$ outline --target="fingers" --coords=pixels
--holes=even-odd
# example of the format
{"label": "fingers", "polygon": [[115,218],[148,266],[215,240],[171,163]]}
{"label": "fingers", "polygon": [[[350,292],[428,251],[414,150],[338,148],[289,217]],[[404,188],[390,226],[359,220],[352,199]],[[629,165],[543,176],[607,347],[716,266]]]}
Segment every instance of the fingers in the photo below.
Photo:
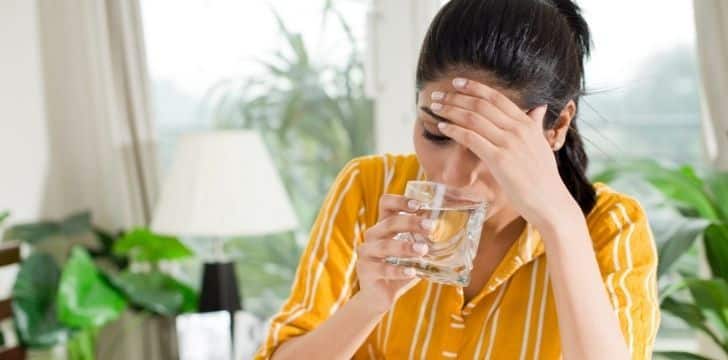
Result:
{"label": "fingers", "polygon": [[416,270],[413,268],[387,264],[383,262],[368,261],[364,261],[359,263],[360,268],[358,273],[364,273],[374,279],[397,280],[401,280],[414,278],[416,275]]}
{"label": "fingers", "polygon": [[497,146],[488,139],[480,135],[474,131],[457,125],[440,122],[438,124],[438,128],[444,135],[465,146],[482,159],[490,160],[494,160],[499,152],[498,146]]}
{"label": "fingers", "polygon": [[426,218],[414,215],[400,215],[398,214],[385,218],[366,231],[364,235],[365,241],[370,241],[376,239],[392,239],[397,233],[408,233],[406,232],[421,234],[426,236],[430,234],[430,232],[434,225],[433,221]]}
{"label": "fingers", "polygon": [[373,259],[380,261],[390,256],[399,257],[420,257],[426,254],[429,249],[426,244],[418,242],[403,241],[399,241],[391,239],[380,239],[375,241],[365,242],[358,246],[357,251],[360,259]]}
{"label": "fingers", "polygon": [[442,92],[436,91],[431,94],[432,101],[445,105],[450,105],[480,114],[485,120],[493,122],[498,128],[508,131],[513,130],[516,126],[520,125],[518,121],[505,114],[497,107],[488,101],[475,96],[453,92]]}
{"label": "fingers", "polygon": [[548,109],[548,105],[543,105],[538,107],[537,107],[532,110],[528,113],[528,116],[539,125],[539,129],[543,129],[544,127],[544,123],[545,115]]}
{"label": "fingers", "polygon": [[400,195],[386,194],[380,198],[379,209],[379,221],[365,232],[364,237],[365,241],[357,247],[358,263],[357,261],[358,274],[372,280],[382,279],[387,280],[405,280],[415,278],[416,272],[414,268],[400,265],[395,265],[385,262],[385,258],[419,258],[426,254],[429,249],[425,243],[408,241],[394,240],[395,235],[402,233],[412,233],[428,236],[434,225],[432,221],[424,217],[415,215],[422,205],[417,201]]}
{"label": "fingers", "polygon": [[[496,124],[475,111],[473,111],[452,105],[437,103],[432,103],[430,106],[433,112],[449,120],[455,124],[473,131],[477,134],[487,139],[492,143],[499,145],[505,137],[506,133],[503,129],[499,128]],[[439,122],[438,127],[442,124],[448,124],[444,122]]]}
{"label": "fingers", "polygon": [[419,210],[421,205],[417,200],[411,199],[401,195],[389,194],[385,194],[380,197],[379,206],[379,212],[378,221],[401,212],[408,212],[413,213]]}
{"label": "fingers", "polygon": [[452,82],[453,86],[458,92],[480,98],[492,104],[502,112],[515,120],[525,121],[529,120],[524,111],[517,105],[507,97],[497,90],[479,82],[472,80],[460,78],[455,78]]}

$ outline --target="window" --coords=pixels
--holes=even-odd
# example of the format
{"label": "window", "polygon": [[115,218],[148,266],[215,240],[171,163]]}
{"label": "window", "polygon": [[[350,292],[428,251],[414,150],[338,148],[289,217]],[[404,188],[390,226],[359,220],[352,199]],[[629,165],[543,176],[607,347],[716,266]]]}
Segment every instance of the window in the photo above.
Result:
{"label": "window", "polygon": [[[357,0],[319,0],[311,1],[283,0],[250,0],[246,1],[194,0],[182,2],[143,0],[142,7],[148,63],[152,87],[154,113],[159,139],[159,163],[163,171],[169,167],[176,138],[183,133],[202,130],[226,128],[252,128],[260,131],[278,167],[302,226],[294,234],[281,234],[255,238],[231,239],[227,245],[228,253],[235,254],[240,284],[246,308],[264,319],[274,313],[288,294],[301,249],[307,239],[308,230],[335,175],[351,157],[373,152],[372,119],[372,101],[363,95],[362,53],[368,2]],[[183,272],[193,283],[199,280],[200,264],[191,264]]]}
{"label": "window", "polygon": [[[589,154],[596,163],[603,160],[639,157],[655,158],[681,163],[699,163],[701,159],[701,144],[699,82],[695,45],[695,34],[691,1],[683,0],[668,3],[651,0],[638,2],[622,0],[606,2],[594,0],[582,0],[580,3],[593,34],[594,50],[586,69],[588,95],[584,99],[581,108],[581,128],[587,140]],[[652,16],[657,8],[661,16]]]}
{"label": "window", "polygon": [[[594,44],[592,56],[586,67],[587,93],[580,105],[580,129],[585,138],[588,153],[592,162],[591,168],[597,171],[604,163],[632,158],[649,158],[672,163],[699,165],[703,162],[702,150],[699,78],[692,1],[684,0],[667,2],[652,0],[638,1],[618,0],[606,2],[597,0],[580,0],[584,15],[591,28]],[[678,215],[660,207],[661,203],[650,189],[635,183],[623,182],[613,184],[616,188],[639,198],[649,215],[658,244]],[[656,346],[660,349],[695,351],[697,347],[690,330],[680,321],[663,312],[661,327]],[[697,263],[697,252],[680,259],[694,267]]]}

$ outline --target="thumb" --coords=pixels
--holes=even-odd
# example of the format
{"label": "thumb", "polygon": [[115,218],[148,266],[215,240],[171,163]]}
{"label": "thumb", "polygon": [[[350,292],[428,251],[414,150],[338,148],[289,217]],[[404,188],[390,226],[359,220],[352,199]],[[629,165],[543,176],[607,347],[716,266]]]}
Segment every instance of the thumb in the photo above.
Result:
{"label": "thumb", "polygon": [[543,128],[544,123],[545,115],[548,109],[548,105],[544,104],[535,108],[528,112],[528,116],[532,119],[537,123],[538,123],[541,129]]}

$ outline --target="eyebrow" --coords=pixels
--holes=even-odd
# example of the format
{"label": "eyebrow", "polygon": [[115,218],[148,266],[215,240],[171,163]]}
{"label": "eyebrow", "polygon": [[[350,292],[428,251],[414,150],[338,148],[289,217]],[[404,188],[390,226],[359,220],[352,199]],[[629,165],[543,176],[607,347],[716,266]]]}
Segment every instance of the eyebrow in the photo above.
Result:
{"label": "eyebrow", "polygon": [[422,106],[418,108],[439,122],[446,122],[450,123],[451,121],[441,116],[437,115],[434,113],[428,108],[424,106]]}

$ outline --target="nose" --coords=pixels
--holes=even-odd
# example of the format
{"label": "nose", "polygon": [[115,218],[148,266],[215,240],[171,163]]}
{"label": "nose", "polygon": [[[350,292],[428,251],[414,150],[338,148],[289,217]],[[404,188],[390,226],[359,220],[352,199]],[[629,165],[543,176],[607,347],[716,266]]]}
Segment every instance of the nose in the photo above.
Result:
{"label": "nose", "polygon": [[451,155],[447,158],[443,168],[442,180],[445,184],[456,187],[466,187],[475,183],[478,178],[478,174],[480,170],[482,160],[473,153],[467,148],[459,144]]}

